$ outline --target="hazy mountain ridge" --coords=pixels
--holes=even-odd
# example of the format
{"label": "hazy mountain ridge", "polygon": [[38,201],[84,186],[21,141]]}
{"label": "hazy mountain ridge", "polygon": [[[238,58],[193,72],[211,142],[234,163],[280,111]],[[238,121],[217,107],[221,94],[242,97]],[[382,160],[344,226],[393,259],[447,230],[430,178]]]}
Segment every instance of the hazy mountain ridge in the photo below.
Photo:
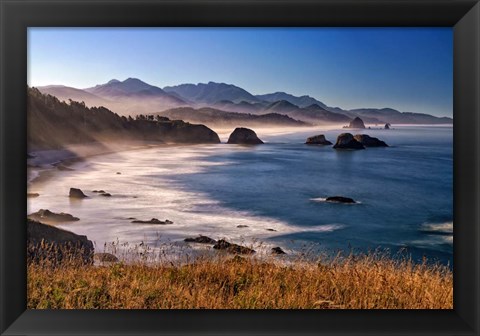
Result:
{"label": "hazy mountain ridge", "polygon": [[290,118],[292,117],[280,114],[273,113],[258,115],[234,112],[228,112],[207,107],[196,109],[189,107],[180,107],[156,113],[154,114],[157,115],[168,117],[169,119],[176,120],[178,119],[194,123],[200,123],[208,126],[225,127],[247,127],[270,126],[283,126],[287,127],[298,126],[307,126],[310,124]]}
{"label": "hazy mountain ridge", "polygon": [[247,91],[241,88],[231,84],[210,82],[206,84],[202,83],[194,84],[183,84],[175,86],[167,86],[163,88],[167,92],[172,92],[193,102],[198,103],[203,103],[212,104],[224,100],[228,100],[234,103],[238,103],[243,101],[248,102],[259,102],[259,99]]}
{"label": "hazy mountain ridge", "polygon": [[307,95],[300,96],[296,96],[283,92],[277,92],[273,93],[260,95],[256,95],[256,97],[264,101],[270,102],[272,103],[278,101],[284,100],[289,102],[301,108],[316,104],[325,109],[327,108],[327,105],[320,101],[314,98]]}
{"label": "hazy mountain ridge", "polygon": [[227,100],[222,100],[208,106],[225,111],[230,112],[246,113],[253,114],[260,114],[265,108],[268,104],[265,102],[251,103],[244,101],[237,103]]}
{"label": "hazy mountain ridge", "polygon": [[122,82],[115,79],[111,80],[104,84],[97,85],[94,87],[84,89],[84,91],[103,97],[110,97],[115,98],[128,96],[141,95],[150,95],[155,96],[168,97],[184,103],[184,101],[177,97],[172,96],[166,93],[165,91],[158,87],[150,85],[138,79],[134,78],[129,78]]}
{"label": "hazy mountain ridge", "polygon": [[230,84],[210,82],[206,84],[183,84],[161,88],[150,85],[138,79],[129,78],[124,81],[112,80],[104,84],[83,90],[62,86],[47,86],[37,88],[42,92],[54,95],[63,100],[71,99],[85,102],[86,106],[104,106],[122,115],[129,115],[148,114],[180,107],[190,107],[196,109],[207,107],[228,112],[233,112],[257,115],[272,113],[287,115],[291,118],[313,124],[334,123],[348,123],[352,118],[361,117],[366,123],[375,124],[389,123],[394,124],[452,124],[454,119],[446,117],[437,117],[426,114],[411,112],[402,112],[389,108],[364,108],[345,110],[338,107],[331,107],[310,96],[296,96],[283,92],[278,92],[256,96],[237,86]]}
{"label": "hazy mountain ridge", "polygon": [[155,86],[150,85],[134,78],[129,78],[122,82],[114,79],[104,84],[97,85],[94,87],[83,89],[79,89],[63,86],[50,86],[36,87],[43,93],[51,94],[59,99],[67,101],[70,99],[77,101],[83,101],[88,107],[103,106],[122,115],[134,115],[181,106],[188,106],[189,103],[175,95],[170,94]]}
{"label": "hazy mountain ridge", "polygon": [[78,89],[61,85],[50,85],[38,88],[43,93],[52,95],[63,101],[67,101],[70,99],[76,101],[88,101],[89,105],[96,106],[104,106],[113,103],[109,100],[98,96],[94,94],[81,89]]}
{"label": "hazy mountain ridge", "polygon": [[217,134],[204,125],[193,125],[182,121],[134,119],[130,117],[121,116],[103,107],[87,108],[84,103],[73,101],[69,104],[62,102],[52,95],[47,95],[34,88],[27,88],[27,117],[28,133],[27,142],[30,149],[57,149],[70,144],[76,144],[92,142],[98,142],[140,140],[180,143],[218,143],[219,139]]}
{"label": "hazy mountain ridge", "polygon": [[285,100],[281,100],[270,104],[264,111],[264,113],[278,113],[285,114],[295,119],[305,121],[314,124],[337,123],[343,123],[348,122],[350,118],[342,114],[335,113],[328,111],[317,104],[313,104],[307,107],[301,108],[294,104]]}
{"label": "hazy mountain ridge", "polygon": [[[385,123],[387,122],[393,124],[445,124],[452,123],[453,119],[446,117],[436,117],[428,114],[409,112],[403,112],[390,108],[384,108],[380,109],[374,108],[365,108],[361,109],[357,109],[349,110],[348,113],[353,116],[357,116],[361,118],[366,122],[370,123]],[[374,120],[378,120],[378,122]]]}

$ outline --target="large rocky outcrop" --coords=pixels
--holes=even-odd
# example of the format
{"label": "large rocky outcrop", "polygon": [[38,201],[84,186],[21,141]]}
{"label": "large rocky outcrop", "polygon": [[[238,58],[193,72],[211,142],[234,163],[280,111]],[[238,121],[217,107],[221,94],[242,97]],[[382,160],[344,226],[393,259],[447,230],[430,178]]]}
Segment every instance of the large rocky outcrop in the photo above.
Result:
{"label": "large rocky outcrop", "polygon": [[350,133],[342,133],[337,137],[337,141],[333,147],[335,149],[352,149],[354,150],[365,149],[364,145],[356,140],[352,134]]}
{"label": "large rocky outcrop", "polygon": [[263,144],[263,141],[259,139],[255,132],[251,129],[245,128],[239,127],[241,128],[236,128],[231,134],[229,138],[227,143],[230,144],[241,144],[250,145]]}
{"label": "large rocky outcrop", "polygon": [[50,223],[57,223],[75,221],[79,221],[79,218],[75,217],[70,214],[62,212],[60,213],[55,213],[47,209],[40,209],[40,210],[29,215],[28,216],[29,219]]}
{"label": "large rocky outcrop", "polygon": [[222,240],[217,241],[217,242],[213,247],[214,249],[221,250],[231,253],[236,254],[252,254],[256,251],[247,247],[228,242],[228,241],[222,239]]}
{"label": "large rocky outcrop", "polygon": [[272,254],[281,255],[286,254],[286,253],[282,248],[277,246],[278,247],[273,247],[271,250]]}
{"label": "large rocky outcrop", "polygon": [[362,119],[358,117],[355,117],[350,123],[348,127],[348,128],[357,129],[365,129],[365,125]]}
{"label": "large rocky outcrop", "polygon": [[186,242],[196,243],[207,244],[216,244],[217,242],[216,240],[211,238],[207,236],[200,235],[196,237],[192,237],[186,238],[183,240]]}
{"label": "large rocky outcrop", "polygon": [[371,137],[366,134],[358,134],[354,136],[355,141],[356,140],[362,144],[366,147],[388,147],[388,146],[385,142],[378,139],[379,138]]}
{"label": "large rocky outcrop", "polygon": [[84,194],[82,190],[77,188],[70,188],[69,193],[69,197],[71,198],[80,199],[87,198],[88,196]]}
{"label": "large rocky outcrop", "polygon": [[321,135],[318,135],[307,138],[307,141],[304,143],[311,145],[332,145],[332,143],[330,141],[326,140],[325,136],[323,134],[319,134]]}
{"label": "large rocky outcrop", "polygon": [[32,262],[47,261],[56,264],[65,261],[73,261],[85,263],[93,263],[93,258],[94,248],[93,244],[86,236],[80,235],[29,219],[27,219],[27,254],[28,260]]}

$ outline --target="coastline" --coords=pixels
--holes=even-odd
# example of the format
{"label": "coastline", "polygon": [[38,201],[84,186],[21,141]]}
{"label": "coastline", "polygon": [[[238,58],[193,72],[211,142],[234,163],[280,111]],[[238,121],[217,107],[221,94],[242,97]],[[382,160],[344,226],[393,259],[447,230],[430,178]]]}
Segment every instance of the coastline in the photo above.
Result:
{"label": "coastline", "polygon": [[133,142],[132,141],[125,143],[108,143],[108,144],[96,142],[73,145],[69,145],[61,149],[35,150],[27,153],[33,158],[27,158],[27,184],[29,188],[36,183],[46,181],[48,178],[53,177],[56,169],[60,170],[64,167],[68,167],[74,164],[95,156],[111,154],[145,149],[162,146],[169,146],[169,144],[161,143],[155,143],[151,141],[143,141]]}
{"label": "coastline", "polygon": [[[97,156],[145,149],[156,147],[193,146],[190,144],[181,144],[160,142],[144,141],[130,141],[126,142],[112,142],[106,143],[96,142],[68,145],[60,149],[44,149],[28,151],[28,154],[34,156],[31,158],[27,158],[27,184],[30,186],[39,181],[43,182],[48,178],[53,176],[52,172],[60,166],[68,167],[75,163],[79,162],[88,158]],[[323,132],[329,130],[341,130],[340,124],[336,125],[314,126],[281,128],[273,127],[256,128],[255,130],[260,137],[268,137],[289,134],[300,132]],[[221,128],[211,127],[221,138],[221,144],[226,143],[234,128]]]}
{"label": "coastline", "polygon": [[[278,244],[289,253],[301,251],[302,242],[320,241],[323,249],[327,249],[329,245],[341,245],[346,248],[347,244],[336,243],[335,239],[344,235],[348,241],[356,230],[361,230],[354,220],[348,222],[344,219],[324,219],[326,214],[315,223],[299,226],[283,217],[255,212],[255,205],[245,209],[222,205],[222,200],[195,187],[197,181],[206,180],[209,171],[221,171],[221,166],[228,168],[234,161],[229,158],[249,156],[253,158],[265,157],[291,148],[291,141],[318,162],[324,162],[326,155],[336,161],[343,162],[350,157],[363,158],[365,153],[350,154],[338,153],[328,148],[304,146],[302,140],[305,133],[314,134],[326,131],[317,127],[281,131],[273,129],[257,130],[268,145],[252,148],[224,144],[200,145],[138,143],[106,148],[88,144],[89,151],[61,152],[64,157],[40,156],[37,160],[47,157],[49,166],[43,169],[42,177],[33,180],[33,186],[48,180],[38,191],[42,197],[31,200],[31,212],[41,209],[70,213],[82,219],[79,223],[58,224],[59,227],[79,234],[85,234],[97,244],[96,251],[101,252],[103,242],[118,239],[123,243],[139,244],[141,240],[157,249],[174,254],[175,249],[189,253],[205,250],[203,245],[187,246],[182,239],[200,234],[252,247],[263,253]],[[315,211],[337,211],[339,207],[312,203],[311,198],[328,196],[323,190],[313,187],[313,194],[304,195],[304,203]],[[435,235],[435,243],[427,236],[424,242],[417,240],[399,240],[398,246],[418,246],[431,250],[442,249],[438,240],[446,237]],[[129,217],[145,220],[153,218],[174,220],[175,226],[131,225]],[[91,197],[84,202],[74,202],[66,198],[69,187],[79,187]],[[345,208],[347,212],[367,210],[373,200],[365,202],[364,195],[357,196],[350,191],[349,195],[354,197],[362,206]],[[259,165],[260,171],[275,172],[271,163],[256,162],[252,167]],[[96,189],[104,189],[112,194],[113,198],[103,198],[91,192]],[[286,162],[291,162],[297,155],[297,151],[287,151]],[[337,127],[331,127],[330,138],[343,131]],[[386,152],[379,150],[366,152],[383,158]],[[71,166],[79,162],[71,171],[62,171],[59,166]],[[202,179],[185,180],[182,176],[195,175]],[[82,160],[103,155],[107,156],[83,163]],[[175,247],[165,250],[166,242],[173,242]],[[224,175],[211,174],[211,182]],[[281,134],[299,133],[285,139]],[[256,242],[268,243],[264,250]],[[128,155],[107,155],[130,151]],[[182,177],[182,184],[175,176]],[[134,152],[147,148],[145,152]],[[120,170],[123,175],[115,175]],[[57,176],[54,180],[48,179]]]}

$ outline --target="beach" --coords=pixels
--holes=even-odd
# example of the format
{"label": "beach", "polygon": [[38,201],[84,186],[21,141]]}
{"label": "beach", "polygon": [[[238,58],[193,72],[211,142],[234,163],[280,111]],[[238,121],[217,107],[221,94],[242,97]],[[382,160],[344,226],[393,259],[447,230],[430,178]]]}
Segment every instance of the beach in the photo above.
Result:
{"label": "beach", "polygon": [[[49,169],[50,178],[35,180],[28,189],[41,196],[28,199],[28,213],[43,209],[69,213],[81,219],[77,222],[56,224],[61,228],[86,236],[95,243],[96,251],[113,251],[124,256],[125,251],[141,244],[149,246],[154,257],[156,253],[178,255],[207,250],[209,246],[183,242],[185,238],[204,235],[253,247],[260,253],[268,253],[272,247],[279,246],[291,255],[308,252],[323,253],[354,248],[363,251],[381,248],[395,250],[406,249],[416,258],[427,255],[446,264],[451,263],[452,249],[451,199],[444,184],[452,175],[448,154],[451,149],[451,128],[406,126],[392,131],[369,130],[369,134],[380,137],[390,143],[391,147],[369,149],[359,152],[337,152],[329,146],[308,146],[303,144],[305,136],[323,132],[332,140],[342,129],[259,130],[258,134],[267,144],[255,147],[222,144],[198,145],[169,145],[137,144],[108,154],[97,149],[84,150],[82,159],[49,154],[55,165],[66,159],[68,169]],[[359,204],[345,205],[324,202],[324,197],[341,194],[355,198]],[[80,201],[67,198],[70,187],[82,189],[90,197]],[[148,220],[152,218],[174,221],[172,225],[134,224],[132,220]],[[420,197],[421,193],[430,194],[431,188],[441,188],[434,198]],[[410,165],[411,177],[405,169],[392,170],[402,164]],[[113,197],[103,197],[92,190],[105,190]],[[227,133],[219,131],[222,142]],[[423,199],[420,203],[411,196]],[[435,186],[438,179],[442,185]]]}

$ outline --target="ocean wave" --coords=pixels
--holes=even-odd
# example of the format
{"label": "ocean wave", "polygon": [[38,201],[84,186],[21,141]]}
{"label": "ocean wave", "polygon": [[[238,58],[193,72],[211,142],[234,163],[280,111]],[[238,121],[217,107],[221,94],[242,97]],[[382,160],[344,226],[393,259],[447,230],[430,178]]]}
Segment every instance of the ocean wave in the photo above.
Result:
{"label": "ocean wave", "polygon": [[420,231],[424,233],[430,234],[445,235],[453,235],[453,222],[443,222],[441,223],[425,223],[420,226]]}
{"label": "ocean wave", "polygon": [[418,247],[430,247],[438,245],[453,245],[453,222],[449,221],[450,222],[430,223],[431,222],[424,223],[420,226],[419,231],[426,235],[421,239],[412,241],[409,243]]}
{"label": "ocean wave", "polygon": [[332,201],[327,201],[327,198],[317,197],[319,198],[310,198],[310,201],[317,202],[335,203],[341,204],[352,205],[358,204],[362,204],[363,203],[359,201],[355,201],[355,203],[344,203]]}

